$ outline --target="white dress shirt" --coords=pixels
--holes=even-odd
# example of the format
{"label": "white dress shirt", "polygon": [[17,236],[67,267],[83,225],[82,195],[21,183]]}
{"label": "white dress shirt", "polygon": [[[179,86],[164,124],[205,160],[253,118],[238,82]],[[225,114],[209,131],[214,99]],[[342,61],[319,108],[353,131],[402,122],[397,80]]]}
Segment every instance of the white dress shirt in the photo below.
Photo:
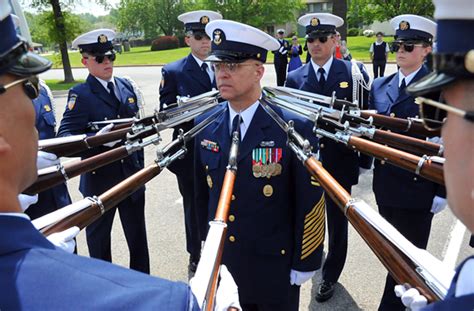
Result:
{"label": "white dress shirt", "polygon": [[[243,111],[240,112],[241,118],[240,128],[241,134],[241,141],[244,139],[246,132],[248,129],[259,104],[259,103],[258,99],[256,102]],[[230,104],[228,102],[230,120],[229,125],[229,134],[231,134],[232,128],[232,123],[235,116],[239,114],[239,112],[235,111]]]}

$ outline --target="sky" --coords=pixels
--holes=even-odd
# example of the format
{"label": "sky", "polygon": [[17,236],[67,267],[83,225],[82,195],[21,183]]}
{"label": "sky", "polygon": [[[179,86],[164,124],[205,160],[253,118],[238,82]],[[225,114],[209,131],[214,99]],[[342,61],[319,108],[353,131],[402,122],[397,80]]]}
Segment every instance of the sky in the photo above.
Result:
{"label": "sky", "polygon": [[[107,15],[109,12],[109,10],[105,10],[102,6],[96,4],[94,0],[74,0],[73,12],[78,14],[85,13],[89,13],[96,16]],[[20,0],[20,2],[25,11],[33,12],[35,11],[31,7],[32,0]],[[115,7],[120,3],[120,0],[108,0],[107,2],[110,6]]]}

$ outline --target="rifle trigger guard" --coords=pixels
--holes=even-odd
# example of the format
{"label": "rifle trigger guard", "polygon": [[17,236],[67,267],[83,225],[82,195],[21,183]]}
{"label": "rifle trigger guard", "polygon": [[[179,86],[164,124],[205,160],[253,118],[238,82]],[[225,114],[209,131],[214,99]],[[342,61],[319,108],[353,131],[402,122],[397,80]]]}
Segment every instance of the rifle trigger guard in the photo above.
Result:
{"label": "rifle trigger guard", "polygon": [[103,203],[98,196],[94,196],[90,199],[100,208],[101,215],[103,215],[105,212],[105,207]]}
{"label": "rifle trigger guard", "polygon": [[427,155],[423,155],[420,159],[417,165],[415,172],[416,175],[420,175],[421,170],[424,164],[429,158]]}

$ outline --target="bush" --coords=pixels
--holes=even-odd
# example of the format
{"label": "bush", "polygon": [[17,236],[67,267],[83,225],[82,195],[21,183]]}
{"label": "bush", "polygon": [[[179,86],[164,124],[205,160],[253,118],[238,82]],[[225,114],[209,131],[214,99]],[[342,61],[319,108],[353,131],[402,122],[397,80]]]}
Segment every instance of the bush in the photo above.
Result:
{"label": "bush", "polygon": [[163,36],[153,40],[153,41],[151,45],[151,51],[156,51],[163,50],[174,49],[179,47],[179,41],[177,37],[175,36]]}
{"label": "bush", "polygon": [[359,35],[359,29],[357,28],[350,28],[349,30],[348,28],[347,35],[349,37],[354,37]]}
{"label": "bush", "polygon": [[374,31],[369,29],[367,29],[363,31],[363,35],[367,37],[372,37],[374,35]]}
{"label": "bush", "polygon": [[131,47],[136,47],[147,46],[151,45],[152,40],[151,39],[135,38],[131,38],[129,41]]}

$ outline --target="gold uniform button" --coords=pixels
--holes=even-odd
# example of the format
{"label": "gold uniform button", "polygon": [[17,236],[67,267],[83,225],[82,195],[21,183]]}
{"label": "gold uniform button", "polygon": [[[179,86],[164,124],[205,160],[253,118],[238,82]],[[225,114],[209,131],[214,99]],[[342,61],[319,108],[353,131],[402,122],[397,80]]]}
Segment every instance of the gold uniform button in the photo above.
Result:
{"label": "gold uniform button", "polygon": [[229,238],[230,243],[231,242],[235,242],[235,240],[236,240],[234,236],[231,235]]}
{"label": "gold uniform button", "polygon": [[235,195],[232,195],[231,199],[233,202],[236,198]]}
{"label": "gold uniform button", "polygon": [[390,117],[395,117],[395,113],[391,112],[393,113],[390,113]]}
{"label": "gold uniform button", "polygon": [[263,191],[264,196],[269,197],[271,197],[273,193],[273,188],[272,186],[267,184],[267,185],[264,186]]}
{"label": "gold uniform button", "polygon": [[228,221],[229,219],[230,222],[234,222],[235,220],[235,216],[233,215],[229,215]]}
{"label": "gold uniform button", "polygon": [[287,254],[286,253],[286,252],[283,248],[281,251],[282,256],[283,255]]}

